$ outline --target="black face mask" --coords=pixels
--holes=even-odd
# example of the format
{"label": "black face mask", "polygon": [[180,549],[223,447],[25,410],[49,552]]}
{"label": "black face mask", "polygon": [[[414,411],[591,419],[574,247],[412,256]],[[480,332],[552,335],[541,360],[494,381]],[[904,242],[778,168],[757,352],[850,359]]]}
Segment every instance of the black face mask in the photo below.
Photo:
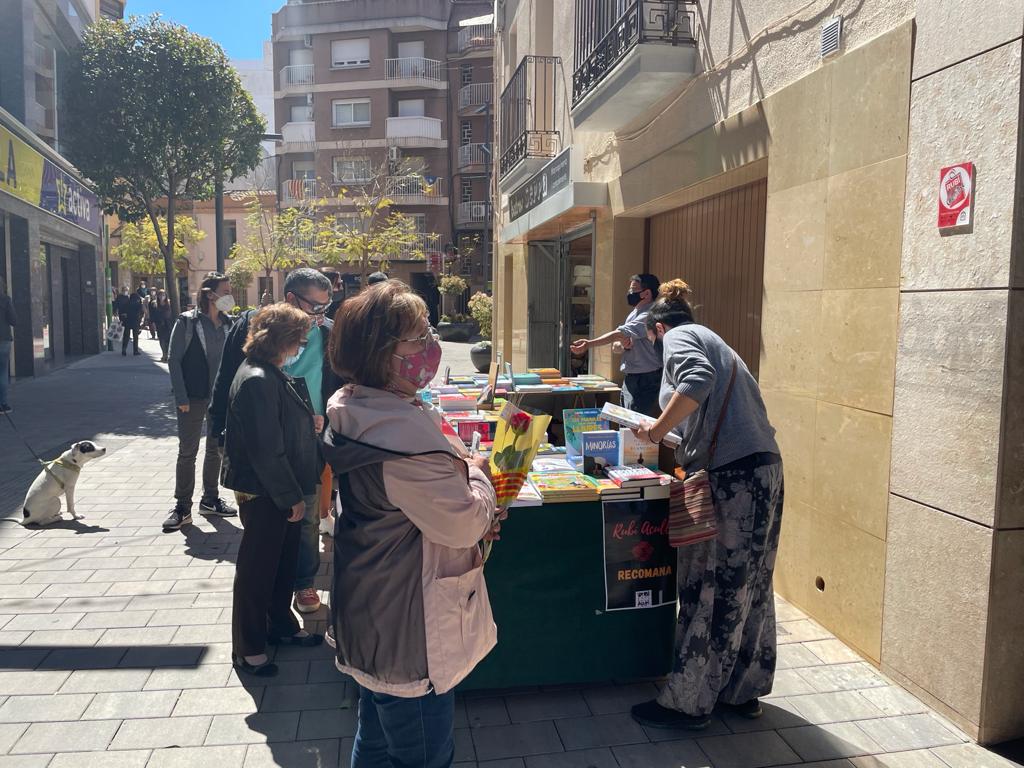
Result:
{"label": "black face mask", "polygon": [[627,292],[627,301],[630,306],[637,306],[641,301],[642,291],[637,292]]}
{"label": "black face mask", "polygon": [[339,302],[345,299],[345,292],[342,290],[332,292],[332,300]]}

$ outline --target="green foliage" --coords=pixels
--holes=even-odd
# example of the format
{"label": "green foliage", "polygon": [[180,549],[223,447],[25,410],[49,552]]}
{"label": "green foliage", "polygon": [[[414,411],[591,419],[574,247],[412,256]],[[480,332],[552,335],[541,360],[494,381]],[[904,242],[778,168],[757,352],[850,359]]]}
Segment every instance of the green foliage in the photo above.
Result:
{"label": "green foliage", "polygon": [[267,207],[256,192],[248,192],[245,203],[246,236],[235,245],[228,257],[233,261],[227,269],[227,274],[233,285],[247,287],[255,275],[261,274],[269,278],[275,270],[285,270],[326,261],[325,245],[317,235],[318,224],[314,221],[322,201],[310,201],[302,207],[287,208],[278,213]]}
{"label": "green foliage", "polygon": [[493,301],[492,297],[482,292],[477,292],[468,300],[468,305],[472,318],[478,323],[480,330],[480,335],[486,339],[490,339],[492,332],[492,321]]}
{"label": "green foliage", "polygon": [[462,295],[467,289],[468,285],[462,277],[457,275],[445,275],[439,282],[438,288],[441,294],[446,296],[457,297]]}
{"label": "green foliage", "polygon": [[[161,273],[163,269],[163,255],[156,230],[149,223],[141,222],[122,224],[120,231],[121,242],[114,250],[121,265],[135,274],[149,276]],[[188,216],[177,216],[174,229],[176,266],[178,270],[188,270],[189,264],[187,247],[204,239],[206,235],[196,224],[195,220]],[[167,221],[165,217],[157,217],[158,228],[165,243],[167,238]]]}
{"label": "green foliage", "polygon": [[[209,199],[217,178],[235,179],[257,166],[265,124],[219,45],[182,27],[154,16],[117,21],[101,19],[87,28],[69,66],[62,134],[70,159],[95,185],[107,212],[115,212],[125,222],[150,221],[163,255],[165,277],[174,312],[178,311],[175,271],[175,206],[177,199]],[[171,220],[169,237],[160,231],[158,220],[164,214]]]}

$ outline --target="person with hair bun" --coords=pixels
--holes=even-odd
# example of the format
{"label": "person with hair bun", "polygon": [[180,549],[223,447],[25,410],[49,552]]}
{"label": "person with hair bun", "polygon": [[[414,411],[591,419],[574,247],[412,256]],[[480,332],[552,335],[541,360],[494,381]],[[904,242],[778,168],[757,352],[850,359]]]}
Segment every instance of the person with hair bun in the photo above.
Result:
{"label": "person with hair bun", "polygon": [[778,546],[784,495],[782,458],[756,381],[737,354],[713,331],[695,322],[686,282],[676,279],[662,285],[646,319],[648,338],[663,341],[664,369],[660,398],[663,414],[649,427],[636,432],[657,445],[672,431],[682,439],[675,458],[688,475],[707,469],[718,526],[718,538],[678,549],[679,610],[672,672],[659,698],[633,707],[634,720],[651,727],[700,729],[706,727],[716,706],[751,719],[763,714],[758,699],[772,690],[776,659],[776,631],[772,577]]}
{"label": "person with hair bun", "polygon": [[323,636],[302,631],[291,609],[292,589],[298,564],[300,525],[306,510],[304,499],[313,493],[319,480],[318,444],[311,405],[304,389],[282,370],[300,357],[312,322],[307,313],[284,302],[266,307],[252,319],[244,349],[246,357],[231,383],[226,420],[222,483],[235,491],[239,503],[243,534],[237,558],[232,615],[233,664],[237,670],[261,677],[276,675],[278,668],[267,659],[266,644],[287,644],[309,647],[321,644]]}

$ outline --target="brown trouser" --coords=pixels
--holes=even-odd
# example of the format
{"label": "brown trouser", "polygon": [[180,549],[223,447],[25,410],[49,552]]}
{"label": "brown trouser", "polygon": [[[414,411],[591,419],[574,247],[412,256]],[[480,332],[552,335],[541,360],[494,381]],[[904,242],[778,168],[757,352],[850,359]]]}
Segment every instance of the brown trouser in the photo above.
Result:
{"label": "brown trouser", "polygon": [[300,626],[291,609],[292,591],[296,573],[300,524],[288,522],[289,510],[279,510],[268,497],[258,497],[241,503],[239,511],[243,532],[237,559],[234,585],[232,619],[233,652],[237,656],[255,656],[265,652],[267,637],[288,637],[300,631]]}

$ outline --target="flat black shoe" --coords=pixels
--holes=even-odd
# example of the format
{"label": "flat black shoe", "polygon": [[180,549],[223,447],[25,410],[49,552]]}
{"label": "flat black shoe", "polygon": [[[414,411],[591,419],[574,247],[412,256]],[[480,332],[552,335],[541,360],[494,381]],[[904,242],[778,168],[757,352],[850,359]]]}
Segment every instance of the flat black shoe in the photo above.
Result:
{"label": "flat black shoe", "polygon": [[731,704],[719,702],[719,708],[740,717],[753,720],[759,718],[764,714],[759,699],[755,698],[739,704]]}
{"label": "flat black shoe", "polygon": [[233,667],[236,671],[243,672],[258,677],[272,677],[277,675],[279,671],[277,665],[269,660],[263,664],[255,665],[249,663],[242,658],[232,655],[232,661]]}
{"label": "flat black shoe", "polygon": [[655,699],[641,704],[634,705],[631,710],[631,714],[634,720],[642,725],[655,728],[670,729],[702,730],[707,727],[710,722],[710,715],[693,716],[661,706]]}
{"label": "flat black shoe", "polygon": [[318,646],[322,644],[324,640],[324,635],[311,633],[304,636],[295,635],[282,637],[274,637],[266,639],[269,645],[288,645],[309,648]]}

